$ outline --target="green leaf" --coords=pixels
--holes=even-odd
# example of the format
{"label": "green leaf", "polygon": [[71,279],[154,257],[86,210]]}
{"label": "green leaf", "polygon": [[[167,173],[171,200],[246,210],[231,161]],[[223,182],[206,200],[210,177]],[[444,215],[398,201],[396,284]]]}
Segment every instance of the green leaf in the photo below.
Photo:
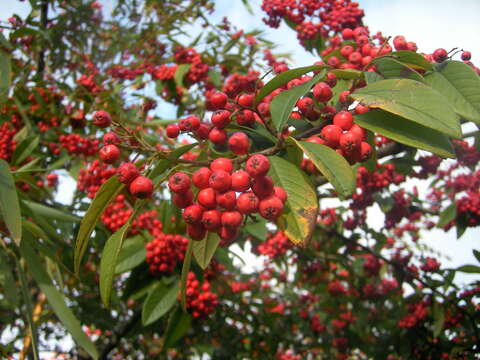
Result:
{"label": "green leaf", "polygon": [[246,225],[242,227],[242,230],[246,232],[250,235],[262,241],[266,239],[268,234],[267,221],[263,219],[260,219],[256,222],[247,222],[247,224]]}
{"label": "green leaf", "polygon": [[351,80],[359,78],[362,74],[362,72],[358,70],[352,69],[336,69],[331,71],[337,78],[347,80]]}
{"label": "green leaf", "polygon": [[27,261],[30,273],[46,296],[51,307],[60,320],[78,345],[82,347],[92,358],[97,359],[98,357],[98,353],[94,345],[87,335],[83,331],[80,323],[71,310],[67,305],[63,296],[53,284],[51,279],[47,273],[38,256],[33,249],[31,245],[23,241],[20,247],[21,254]]}
{"label": "green leaf", "polygon": [[465,265],[456,269],[456,271],[458,271],[466,273],[480,273],[480,266],[472,265]]}
{"label": "green leaf", "polygon": [[478,261],[480,262],[480,251],[473,249],[473,254],[477,260]]}
{"label": "green leaf", "polygon": [[336,192],[342,197],[345,198],[352,194],[356,187],[356,177],[352,168],[344,158],[334,150],[327,146],[305,141],[297,141],[291,138],[294,143],[306,154],[316,167],[327,179],[335,188]]}
{"label": "green leaf", "polygon": [[372,83],[354,92],[351,97],[372,108],[378,108],[389,112],[417,123],[428,128],[444,133],[455,138],[461,138],[461,131],[459,119],[444,97],[434,89],[420,82],[407,79],[387,79]]}
{"label": "green leaf", "polygon": [[269,158],[270,160],[270,175],[273,179],[275,184],[284,188],[288,196],[286,201],[284,213],[281,218],[285,220],[284,229],[285,233],[293,243],[304,245],[309,241],[313,233],[316,222],[318,210],[318,202],[315,190],[306,176],[299,168],[287,161],[277,156],[273,156]]}
{"label": "green leaf", "polygon": [[364,75],[365,81],[369,84],[385,79],[382,76],[374,72],[365,72]]}
{"label": "green leaf", "polygon": [[380,110],[373,110],[366,113],[355,116],[355,122],[362,127],[374,132],[385,136],[400,143],[417,148],[426,150],[444,157],[455,158],[455,153],[448,137],[438,132],[419,125],[402,117]]}
{"label": "green leaf", "polygon": [[124,184],[120,183],[117,176],[113,176],[105,182],[98,191],[95,196],[86,213],[81,222],[75,244],[74,257],[74,267],[77,274],[79,273],[82,258],[87,248],[90,236],[98,221],[101,215],[109,204],[124,188]]}
{"label": "green leaf", "polygon": [[8,92],[10,87],[11,81],[11,58],[10,54],[0,48],[0,104],[3,104],[7,100],[8,96]]}
{"label": "green leaf", "polygon": [[470,66],[462,62],[456,61],[449,61],[440,64],[436,67],[434,72],[428,74],[425,78],[428,84],[444,95],[453,107],[454,111],[464,119],[480,124],[480,78]]}
{"label": "green leaf", "polygon": [[13,240],[18,244],[20,243],[22,236],[22,221],[17,192],[12,174],[11,175],[9,164],[2,159],[0,159],[0,212]]}
{"label": "green leaf", "polygon": [[326,71],[324,70],[318,74],[308,81],[302,84],[288,90],[286,90],[274,97],[270,104],[270,110],[272,121],[276,129],[280,131],[284,126],[288,120],[293,109],[298,99],[306,94],[312,87],[315,84],[322,78],[324,77]]}
{"label": "green leaf", "polygon": [[209,264],[220,242],[220,238],[217,233],[212,232],[208,232],[207,236],[203,240],[199,241],[193,241],[193,252],[194,256],[201,268],[205,270]]}
{"label": "green leaf", "polygon": [[444,308],[441,304],[435,303],[434,306],[433,316],[434,320],[433,329],[433,334],[434,338],[439,336],[443,329],[445,318],[445,313]]}
{"label": "green leaf", "polygon": [[116,268],[115,273],[118,274],[128,271],[141,264],[145,261],[146,253],[145,247],[145,243],[142,236],[136,236],[125,240],[124,246],[122,247],[119,255],[118,262]]}
{"label": "green leaf", "polygon": [[186,284],[191,264],[191,261],[193,249],[193,241],[195,240],[190,240],[188,244],[182,267],[181,277],[180,292],[180,298],[182,307],[184,312],[186,312]]}
{"label": "green leaf", "polygon": [[376,72],[385,78],[389,79],[392,78],[406,78],[422,82],[425,82],[425,80],[418,72],[404,64],[390,57],[380,57],[373,60],[372,62],[376,67]]}
{"label": "green leaf", "polygon": [[167,349],[173,345],[187,332],[190,327],[191,321],[191,317],[187,312],[183,312],[178,306],[176,310],[170,317],[164,337],[164,341],[162,347],[163,349]]}
{"label": "green leaf", "polygon": [[142,322],[144,326],[146,326],[154,322],[160,318],[168,312],[174,305],[176,301],[179,288],[178,281],[175,285],[167,289],[160,283],[152,290],[145,301],[142,311]]}
{"label": "green leaf", "polygon": [[182,88],[184,87],[183,80],[186,74],[187,74],[191,67],[191,64],[182,64],[178,66],[175,72],[174,79],[176,85]]}
{"label": "green leaf", "polygon": [[425,59],[421,54],[415,52],[404,50],[393,52],[384,57],[392,57],[402,63],[408,66],[416,69],[427,70],[432,70],[433,66],[430,62]]}
{"label": "green leaf", "polygon": [[22,203],[28,207],[35,213],[49,219],[53,219],[65,222],[72,222],[76,223],[81,221],[82,219],[79,217],[63,211],[55,208],[31,201],[23,200]]}
{"label": "green leaf", "polygon": [[276,76],[263,86],[258,93],[255,98],[254,105],[258,104],[265,97],[271,93],[275,90],[283,86],[292,80],[312,71],[318,71],[323,69],[327,66],[317,65],[308,66],[292,69],[281,73]]}
{"label": "green leaf", "polygon": [[12,156],[12,164],[18,165],[22,163],[38,146],[39,142],[39,136],[33,135],[28,137],[19,144],[15,149]]}
{"label": "green leaf", "polygon": [[3,290],[2,294],[7,302],[11,307],[16,307],[18,303],[17,290],[15,279],[12,273],[12,268],[9,263],[6,255],[0,250],[0,284]]}
{"label": "green leaf", "polygon": [[437,227],[442,228],[444,227],[453,220],[455,219],[456,215],[456,206],[455,204],[451,204],[441,212],[437,226]]}

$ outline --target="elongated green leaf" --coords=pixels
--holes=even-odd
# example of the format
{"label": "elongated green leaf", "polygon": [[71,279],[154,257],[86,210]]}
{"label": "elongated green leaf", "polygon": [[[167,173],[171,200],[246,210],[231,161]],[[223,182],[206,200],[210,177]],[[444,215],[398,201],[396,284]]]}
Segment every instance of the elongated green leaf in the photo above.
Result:
{"label": "elongated green leaf", "polygon": [[144,326],[148,325],[154,322],[160,318],[168,312],[174,305],[177,299],[177,295],[179,290],[179,285],[177,281],[172,287],[168,288],[164,287],[163,285],[159,284],[151,291],[145,302],[143,306],[142,313],[142,322]]}
{"label": "elongated green leaf", "polygon": [[208,232],[207,236],[203,240],[199,241],[193,241],[193,252],[194,256],[201,268],[205,270],[209,264],[220,242],[220,238],[217,233],[212,232]]}
{"label": "elongated green leaf", "polygon": [[98,221],[101,215],[110,202],[121,192],[125,185],[118,180],[117,176],[113,176],[105,182],[96,194],[85,215],[81,222],[80,227],[75,244],[74,259],[74,265],[75,271],[78,275],[82,258],[87,248],[90,236]]}
{"label": "elongated green leaf", "polygon": [[2,294],[3,294],[8,304],[12,307],[16,307],[18,302],[17,291],[17,286],[14,277],[12,273],[12,266],[9,264],[7,256],[0,250],[0,284],[3,290]]}
{"label": "elongated green leaf", "polygon": [[46,296],[50,305],[57,316],[76,342],[80,346],[94,359],[98,359],[98,353],[94,345],[87,335],[83,331],[80,323],[71,310],[66,304],[63,295],[57,290],[42,264],[40,259],[31,246],[24,241],[21,245],[20,249],[23,256],[27,261],[30,273]]}
{"label": "elongated green leaf", "polygon": [[347,80],[351,80],[359,78],[362,74],[362,72],[358,70],[352,69],[336,69],[331,71],[337,78]]}
{"label": "elongated green leaf", "polygon": [[180,293],[181,303],[183,311],[186,312],[186,285],[187,279],[191,264],[191,261],[193,249],[193,241],[195,240],[190,240],[187,249],[183,263],[181,276]]}
{"label": "elongated green leaf", "polygon": [[372,83],[354,92],[351,97],[367,105],[372,108],[378,108],[407,119],[426,127],[446,134],[455,138],[461,138],[461,131],[459,119],[445,98],[438,92],[432,88],[420,82],[407,79],[387,79]]}
{"label": "elongated green leaf", "polygon": [[442,228],[455,219],[456,215],[456,206],[455,204],[451,204],[441,212],[437,227]]}
{"label": "elongated green leaf", "polygon": [[434,66],[428,61],[420,54],[415,52],[404,50],[393,52],[384,57],[391,57],[410,67],[417,69],[427,70],[431,70]]}
{"label": "elongated green leaf", "polygon": [[18,245],[20,243],[22,236],[22,221],[17,192],[12,174],[11,175],[9,164],[2,159],[0,159],[0,212],[11,236]]}
{"label": "elongated green leaf", "polygon": [[468,273],[480,273],[480,266],[472,265],[464,265],[460,267],[455,270],[458,271]]}
{"label": "elongated green leaf", "polygon": [[191,321],[191,316],[187,313],[181,310],[178,306],[171,316],[168,322],[167,328],[165,332],[162,348],[167,349],[173,345],[187,332],[190,327]]}
{"label": "elongated green leaf", "polygon": [[38,203],[32,201],[25,200],[21,201],[27,206],[35,213],[47,218],[67,222],[72,222],[76,223],[81,221],[81,218],[55,208]]}
{"label": "elongated green leaf", "polygon": [[434,305],[433,318],[434,316],[433,336],[436,337],[442,332],[445,320],[445,313],[444,308],[442,304],[436,303]]}
{"label": "elongated green leaf", "polygon": [[445,96],[453,107],[455,112],[465,119],[480,124],[480,78],[470,66],[458,61],[448,61],[438,65],[432,73],[428,74],[425,78],[428,84]]}
{"label": "elongated green leaf", "polygon": [[400,143],[417,148],[426,150],[444,157],[454,158],[455,154],[451,143],[447,136],[438,132],[419,125],[418,124],[391,113],[379,110],[374,110],[363,114],[355,116],[355,122],[361,126],[376,133],[383,135]]}
{"label": "elongated green leaf", "polygon": [[352,168],[345,159],[345,158],[329,147],[311,142],[303,141],[297,141],[292,138],[292,141],[308,156],[315,166],[327,179],[335,188],[335,189],[340,196],[345,198],[352,194],[356,186],[356,178]]}
{"label": "elongated green leaf", "polygon": [[191,64],[182,64],[178,66],[175,72],[174,79],[176,85],[183,88],[184,86],[183,80],[186,74],[187,74],[191,67]]}
{"label": "elongated green leaf", "polygon": [[315,84],[321,79],[325,76],[325,69],[318,74],[308,81],[291,89],[282,92],[274,97],[270,105],[270,110],[273,123],[276,129],[280,131],[284,126],[288,120],[293,109],[298,99],[306,94],[312,87]]}
{"label": "elongated green leaf", "polygon": [[391,57],[381,57],[373,60],[372,62],[376,67],[376,73],[378,73],[385,78],[389,79],[392,78],[405,78],[417,81],[424,82],[424,78],[415,70],[400,62]]}
{"label": "elongated green leaf", "polygon": [[13,164],[18,165],[22,163],[38,146],[39,142],[39,137],[35,135],[28,137],[19,144],[13,153],[12,158],[12,162]]}
{"label": "elongated green leaf", "polygon": [[11,79],[11,58],[10,54],[0,48],[0,104],[3,104],[6,100],[8,96],[8,91],[10,87]]}
{"label": "elongated green leaf", "polygon": [[473,249],[473,254],[477,260],[478,261],[480,262],[480,251]]}
{"label": "elongated green leaf", "polygon": [[321,65],[314,65],[292,69],[281,73],[276,76],[268,82],[262,87],[258,93],[255,98],[255,104],[257,104],[264,98],[275,90],[283,86],[292,80],[312,71],[317,71],[321,70],[327,66]]}
{"label": "elongated green leaf", "polygon": [[146,252],[145,247],[145,243],[142,236],[137,236],[132,238],[126,239],[125,243],[120,252],[118,262],[116,268],[116,275],[130,270],[139,265],[145,261]]}
{"label": "elongated green leaf", "polygon": [[374,72],[365,72],[364,75],[365,80],[367,84],[369,84],[385,79],[382,76]]}
{"label": "elongated green leaf", "polygon": [[285,233],[292,242],[296,244],[305,245],[311,238],[316,222],[318,207],[318,202],[315,190],[306,176],[299,168],[287,161],[277,156],[269,157],[271,165],[269,174],[277,185],[283,187],[288,195],[284,212],[281,218],[285,221],[284,228]]}

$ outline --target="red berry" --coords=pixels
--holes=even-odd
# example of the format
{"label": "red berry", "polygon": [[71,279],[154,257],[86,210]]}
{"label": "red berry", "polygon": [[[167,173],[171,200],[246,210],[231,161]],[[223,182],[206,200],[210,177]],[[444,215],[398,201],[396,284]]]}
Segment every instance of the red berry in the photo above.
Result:
{"label": "red berry", "polygon": [[467,51],[464,51],[461,55],[461,59],[464,61],[469,61],[471,58],[471,52]]}
{"label": "red berry", "polygon": [[353,53],[349,55],[348,59],[350,63],[354,64],[358,64],[361,63],[362,59],[362,56],[360,52],[353,52]]}
{"label": "red berry", "polygon": [[260,199],[268,197],[272,194],[274,190],[274,186],[273,181],[270,176],[265,176],[263,177],[257,177],[252,180],[252,187],[251,185],[252,190]]}
{"label": "red berry", "polygon": [[361,104],[358,104],[355,109],[355,113],[357,114],[361,114],[365,113],[369,111],[369,107]]}
{"label": "red berry", "polygon": [[349,28],[345,28],[347,29],[342,30],[342,36],[343,40],[348,40],[353,38],[354,34],[353,30]]}
{"label": "red berry", "polygon": [[187,191],[180,193],[175,193],[173,194],[172,199],[173,203],[179,208],[186,208],[193,203],[193,193],[189,188]]}
{"label": "red berry", "polygon": [[342,56],[346,59],[348,59],[349,55],[353,53],[354,52],[354,48],[350,45],[345,45],[345,46],[341,48],[340,52]]}
{"label": "red berry", "polygon": [[341,136],[343,132],[341,128],[339,126],[335,125],[326,125],[322,130],[320,134],[320,136],[326,143],[328,147],[334,148],[338,147],[340,139]]}
{"label": "red berry", "polygon": [[304,98],[299,99],[296,104],[299,110],[302,114],[303,115],[307,117],[313,113],[315,113],[314,107],[314,103],[312,99],[308,97],[304,97]]}
{"label": "red berry", "polygon": [[367,137],[367,134],[365,130],[357,124],[353,124],[353,125],[349,131],[355,133],[359,136],[362,141],[365,141]]}
{"label": "red berry", "polygon": [[184,119],[181,119],[179,123],[179,129],[183,131],[193,131],[197,130],[200,126],[200,119],[196,116],[191,115]]}
{"label": "red berry", "polygon": [[242,170],[239,170],[232,173],[232,190],[239,192],[247,191],[250,187],[250,176],[246,171]]}
{"label": "red berry", "polygon": [[192,181],[195,186],[199,189],[203,189],[209,187],[209,179],[211,175],[212,171],[208,168],[206,167],[202,167],[193,173],[192,177]]}
{"label": "red berry", "polygon": [[242,214],[240,212],[236,211],[225,211],[227,212],[223,212],[221,218],[221,222],[224,227],[233,228],[237,228],[242,224],[243,218]]}
{"label": "red berry", "polygon": [[250,214],[254,213],[258,211],[259,201],[258,197],[252,192],[245,192],[247,193],[243,193],[238,197],[237,202],[237,207],[239,211],[243,214]]}
{"label": "red berry", "polygon": [[220,206],[225,209],[228,210],[234,210],[236,205],[236,196],[235,191],[227,191],[223,193],[217,193],[216,198],[218,206]]}
{"label": "red berry", "polygon": [[201,221],[203,212],[204,211],[202,207],[200,205],[196,204],[192,204],[186,208],[185,209],[182,216],[185,222],[190,225],[197,224]]}
{"label": "red berry", "polygon": [[436,49],[433,53],[433,58],[435,62],[440,63],[444,61],[448,58],[448,54],[446,50],[442,48],[438,48],[440,49]]}
{"label": "red berry", "polygon": [[333,124],[338,126],[344,130],[350,130],[350,129],[353,125],[353,116],[350,112],[346,111],[340,111],[334,116],[333,120]]}
{"label": "red berry", "polygon": [[221,215],[220,211],[216,210],[208,210],[203,213],[202,218],[202,224],[204,228],[210,231],[218,231],[221,226]]}
{"label": "red berry", "polygon": [[250,110],[246,109],[239,112],[238,112],[235,118],[236,121],[239,125],[244,126],[251,126],[255,123],[255,119],[254,112]]}
{"label": "red berry", "polygon": [[260,154],[256,154],[249,157],[246,163],[245,170],[253,177],[258,177],[266,175],[268,172],[270,167],[270,163],[269,158],[264,155]]}
{"label": "red berry", "polygon": [[349,131],[345,133],[340,137],[340,147],[347,153],[351,153],[355,151],[360,145],[361,141],[361,138],[357,135],[359,134]]}
{"label": "red berry", "polygon": [[190,237],[194,240],[200,241],[201,240],[205,237],[206,233],[206,229],[200,224],[196,224],[194,225],[187,225],[187,232]]}
{"label": "red berry", "polygon": [[282,201],[278,197],[274,196],[269,197],[264,199],[260,201],[259,206],[259,212],[261,216],[268,220],[274,220],[280,216],[283,211],[284,206]]}
{"label": "red berry", "polygon": [[242,94],[237,97],[237,102],[240,106],[245,107],[251,107],[253,104],[254,98],[254,94]]}
{"label": "red berry", "polygon": [[239,155],[243,155],[247,153],[250,145],[248,137],[245,133],[241,132],[236,132],[231,135],[228,141],[228,144],[231,151],[235,154]]}
{"label": "red berry", "polygon": [[121,140],[120,139],[114,132],[107,132],[103,137],[103,142],[105,145],[110,144],[115,144],[115,145],[119,144]]}
{"label": "red berry", "polygon": [[169,138],[177,138],[180,132],[180,129],[178,125],[176,124],[168,124],[166,128],[166,133]]}
{"label": "red berry", "polygon": [[231,189],[231,177],[230,173],[223,170],[215,170],[217,171],[213,171],[209,179],[209,186],[219,192],[224,192]]}
{"label": "red berry", "polygon": [[201,190],[200,191],[197,196],[197,200],[200,205],[207,209],[213,209],[217,206],[216,197],[216,193],[214,189],[209,187]]}
{"label": "red berry", "polygon": [[134,196],[142,199],[151,197],[153,193],[153,184],[152,180],[144,176],[137,176],[136,179],[131,182],[129,188],[129,192]]}
{"label": "red berry", "polygon": [[225,93],[221,92],[216,92],[210,96],[209,101],[210,104],[212,109],[215,110],[223,109],[226,106],[227,102],[227,96]]}
{"label": "red berry", "polygon": [[217,111],[212,114],[211,121],[214,126],[219,129],[222,129],[229,125],[230,121],[231,112],[227,110],[220,110],[218,111]]}
{"label": "red berry", "polygon": [[109,113],[103,110],[98,110],[100,111],[95,112],[93,116],[93,124],[101,128],[105,128],[109,126],[112,122],[111,117]]}
{"label": "red berry", "polygon": [[104,162],[108,164],[112,164],[116,162],[119,158],[120,156],[120,152],[119,148],[115,145],[111,144],[109,144],[100,149],[99,153],[100,157],[103,161]]}
{"label": "red berry", "polygon": [[284,204],[287,198],[287,194],[285,190],[282,187],[278,186],[274,186],[274,195],[280,199]]}
{"label": "red berry", "polygon": [[170,190],[176,193],[183,193],[190,189],[190,184],[191,182],[189,177],[186,173],[182,172],[176,172],[170,177],[169,182],[169,186]]}
{"label": "red berry", "polygon": [[332,97],[333,94],[331,89],[329,85],[324,82],[320,82],[313,87],[313,94],[316,100],[320,102],[325,102],[329,101]]}
{"label": "red berry", "polygon": [[208,138],[212,143],[218,146],[225,144],[227,140],[227,134],[223,129],[219,129],[215,127],[211,129],[209,133]]}
{"label": "red berry", "polygon": [[360,161],[362,162],[366,161],[371,157],[372,153],[372,148],[370,144],[366,142],[362,141],[360,145]]}
{"label": "red berry", "polygon": [[194,131],[194,134],[199,138],[203,140],[204,140],[208,139],[211,128],[210,126],[204,123],[201,123],[198,129]]}
{"label": "red berry", "polygon": [[227,158],[217,158],[210,164],[210,168],[212,171],[221,170],[231,173],[233,169],[233,164],[231,160]]}
{"label": "red berry", "polygon": [[129,184],[139,176],[140,176],[140,173],[138,169],[133,163],[129,162],[125,162],[120,165],[117,170],[117,173],[119,177],[120,182],[127,185]]}

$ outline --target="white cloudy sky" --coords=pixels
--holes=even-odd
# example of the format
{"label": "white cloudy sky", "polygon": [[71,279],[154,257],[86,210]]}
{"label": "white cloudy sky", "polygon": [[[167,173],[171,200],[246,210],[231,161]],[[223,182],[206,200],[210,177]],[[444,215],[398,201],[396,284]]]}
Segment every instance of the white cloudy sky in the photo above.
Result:
{"label": "white cloudy sky", "polygon": [[[455,47],[464,49],[472,52],[472,59],[478,66],[480,62],[480,23],[479,19],[480,9],[480,0],[463,0],[459,1],[443,0],[390,0],[386,1],[370,0],[359,0],[360,4],[366,14],[364,21],[368,24],[372,32],[381,31],[388,36],[404,35],[408,41],[415,41],[422,52],[431,52],[440,46],[449,50]],[[299,47],[293,31],[284,26],[277,30],[266,28],[261,21],[263,15],[260,9],[261,0],[250,0],[255,15],[250,15],[246,10],[241,0],[218,0],[217,5],[217,12],[213,16],[212,21],[219,21],[223,16],[227,16],[234,25],[247,31],[256,28],[266,29],[267,38],[279,44],[278,53],[290,52],[295,62],[294,66],[300,66],[310,64],[317,59],[304,51]],[[461,240],[457,241],[452,231],[446,234],[438,230],[430,232],[425,240],[428,245],[448,255],[452,260],[443,259],[443,263],[453,266],[469,263],[476,263],[472,253],[473,248],[479,248],[480,232],[478,228],[468,230]],[[14,13],[25,15],[28,10],[28,2],[20,2],[16,0],[1,0],[0,5],[0,20],[4,21]],[[377,226],[383,222],[382,217],[375,211],[370,221]],[[105,11],[111,9],[112,0],[104,1]],[[461,275],[458,279],[467,279]]]}

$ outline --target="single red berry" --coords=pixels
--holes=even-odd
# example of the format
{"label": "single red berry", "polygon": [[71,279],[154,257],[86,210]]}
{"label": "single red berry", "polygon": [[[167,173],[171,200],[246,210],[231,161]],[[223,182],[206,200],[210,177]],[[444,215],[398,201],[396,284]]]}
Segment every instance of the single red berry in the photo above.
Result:
{"label": "single red berry", "polygon": [[208,210],[203,213],[201,222],[205,229],[209,230],[210,231],[218,231],[221,226],[221,215],[220,211],[216,210]]}
{"label": "single red berry", "polygon": [[100,111],[95,112],[93,116],[93,121],[94,125],[100,127],[100,128],[104,128],[108,127],[111,123],[112,122],[110,114],[106,111],[102,110],[98,110]]}
{"label": "single red berry", "polygon": [[246,93],[239,95],[237,98],[237,102],[240,106],[245,107],[251,107],[253,104],[254,98],[254,94],[248,93],[250,94],[244,94]]}
{"label": "single red berry", "polygon": [[274,186],[274,195],[280,199],[284,204],[287,199],[287,194],[283,187],[278,186]]}
{"label": "single red berry", "polygon": [[329,85],[324,82],[320,82],[313,87],[313,94],[316,100],[320,102],[326,102],[330,100],[332,98],[333,94],[331,89]]}
{"label": "single red berry", "polygon": [[186,208],[192,204],[193,200],[193,193],[189,188],[187,191],[180,193],[174,193],[172,197],[172,200],[175,205],[179,208]]}
{"label": "single red berry", "polygon": [[353,125],[353,116],[350,112],[346,111],[340,111],[334,116],[333,120],[333,124],[338,126],[344,130],[350,130]]}
{"label": "single red berry", "polygon": [[248,190],[250,187],[250,176],[246,171],[242,170],[239,170],[232,173],[232,190],[236,191],[237,192],[242,192]]}
{"label": "single red berry", "polygon": [[408,49],[407,42],[404,36],[395,36],[393,40],[393,44],[396,50],[406,50]]}
{"label": "single red berry", "polygon": [[268,197],[272,194],[274,190],[274,186],[273,181],[270,176],[264,176],[262,177],[257,177],[252,179],[252,183],[251,187],[253,192],[261,199]]}
{"label": "single red berry", "polygon": [[194,240],[198,241],[203,240],[206,234],[206,229],[200,224],[197,224],[193,225],[187,225],[187,232],[193,241]]}
{"label": "single red berry", "polygon": [[370,144],[366,142],[362,141],[360,145],[360,161],[362,162],[366,161],[371,157],[372,153],[372,148]]}
{"label": "single red berry", "polygon": [[210,164],[210,168],[212,171],[221,170],[231,173],[233,169],[233,164],[231,160],[227,158],[217,158]]}
{"label": "single red berry", "polygon": [[210,104],[212,109],[215,110],[223,109],[226,105],[227,103],[227,96],[225,93],[221,92],[216,92],[210,96],[209,101]]}
{"label": "single red berry", "polygon": [[117,172],[120,182],[124,184],[128,185],[139,176],[140,176],[140,173],[138,169],[133,163],[129,162],[124,162],[126,163],[123,163],[118,167]]}
{"label": "single red berry", "polygon": [[461,55],[461,59],[464,61],[469,61],[471,58],[471,52],[467,51],[464,51]]}
{"label": "single red berry", "polygon": [[223,129],[219,129],[215,127],[211,129],[209,133],[208,138],[212,143],[218,146],[224,145],[227,141],[227,134]]}
{"label": "single red berry", "polygon": [[446,50],[442,48],[438,48],[440,49],[436,49],[433,53],[433,58],[435,62],[440,63],[444,61],[448,58],[448,54]]}
{"label": "single red berry", "polygon": [[216,197],[216,193],[214,189],[209,187],[204,189],[200,190],[197,196],[197,200],[200,205],[207,209],[213,209],[217,206]]}
{"label": "single red berry", "polygon": [[307,117],[313,113],[315,113],[314,104],[314,103],[312,99],[308,97],[304,97],[304,98],[299,99],[296,104],[296,105],[301,113],[303,115]]}
{"label": "single red berry", "polygon": [[259,206],[259,212],[261,216],[268,220],[274,220],[280,216],[283,211],[284,207],[283,203],[278,197],[274,196],[269,197],[264,199],[260,201]]}
{"label": "single red berry", "polygon": [[236,196],[235,191],[227,191],[223,193],[217,193],[216,195],[217,205],[227,210],[234,210],[236,205]]}
{"label": "single red berry", "polygon": [[130,184],[129,188],[129,192],[134,196],[141,199],[149,198],[152,196],[153,192],[153,184],[152,180],[144,176],[137,176]]}
{"label": "single red berry", "polygon": [[190,225],[197,224],[201,221],[203,212],[204,212],[203,208],[199,205],[197,204],[193,204],[185,208],[185,209],[182,216],[185,222]]}
{"label": "single red berry", "polygon": [[342,36],[343,40],[349,40],[353,38],[354,34],[353,30],[349,28],[347,28],[342,30]]}
{"label": "single red berry", "polygon": [[346,59],[354,52],[354,48],[350,45],[346,45],[342,47],[340,51],[341,55]]}
{"label": "single red berry", "polygon": [[251,156],[250,156],[246,162],[245,170],[253,177],[258,177],[266,175],[268,172],[270,167],[270,163],[269,158],[264,155],[260,154],[256,154]]}
{"label": "single red berry", "polygon": [[362,59],[362,56],[360,52],[353,52],[353,53],[349,55],[348,59],[350,63],[354,64],[358,64],[361,63]]}
{"label": "single red berry", "polygon": [[358,134],[350,131],[349,131],[345,133],[340,137],[340,147],[347,153],[351,153],[355,151],[360,145],[361,141],[362,141]]}
{"label": "single red berry", "polygon": [[325,145],[327,144],[326,141],[321,138],[317,136],[312,136],[308,138],[307,137],[306,141],[316,143],[321,145]]}
{"label": "single red berry", "polygon": [[121,141],[117,134],[116,134],[113,132],[107,132],[103,137],[103,142],[105,145],[110,144],[118,145]]}
{"label": "single red berry", "polygon": [[230,121],[231,112],[227,110],[217,110],[219,111],[214,112],[211,117],[211,121],[214,126],[219,129],[222,129],[229,125]]}
{"label": "single red berry", "polygon": [[250,145],[249,139],[247,135],[245,133],[241,132],[236,132],[232,134],[228,140],[228,144],[230,149],[234,154],[239,155],[243,155],[247,153]]}
{"label": "single red berry", "polygon": [[108,164],[112,164],[116,162],[119,159],[120,155],[120,151],[119,149],[116,145],[110,144],[101,148],[99,153],[100,157],[103,161],[104,162]]}
{"label": "single red berry", "polygon": [[194,131],[194,133],[199,139],[204,140],[208,139],[210,131],[211,131],[211,126],[208,125],[204,123],[201,123],[198,129]]}
{"label": "single red berry", "polygon": [[355,133],[359,136],[362,141],[365,141],[367,138],[367,132],[361,127],[357,124],[353,124],[353,125],[349,131]]}
{"label": "single red berry", "polygon": [[166,128],[166,133],[169,138],[177,138],[180,132],[180,129],[178,125],[176,124],[168,124]]}
{"label": "single red berry", "polygon": [[250,214],[254,213],[258,211],[259,201],[258,197],[252,192],[245,192],[247,193],[243,193],[238,197],[237,202],[237,207],[239,211],[243,214]]}
{"label": "single red berry", "polygon": [[320,134],[320,136],[326,143],[328,147],[334,148],[338,147],[340,139],[341,136],[343,132],[341,128],[339,126],[335,125],[326,125],[322,130]]}
{"label": "single red berry", "polygon": [[183,131],[193,131],[197,130],[200,126],[200,119],[196,116],[191,115],[184,119],[181,119],[179,123],[179,129]]}
{"label": "single red berry", "polygon": [[169,181],[169,186],[170,190],[176,193],[183,193],[189,190],[191,182],[189,177],[186,173],[182,172],[177,172],[170,176]]}
{"label": "single red berry", "polygon": [[238,228],[233,228],[222,226],[220,232],[220,237],[224,240],[231,240],[235,238],[237,234],[238,230]]}
{"label": "single red berry", "polygon": [[215,170],[217,171],[213,171],[209,179],[209,186],[219,192],[224,192],[231,189],[231,177],[230,173],[223,170]]}
{"label": "single red berry", "polygon": [[369,107],[361,104],[358,104],[355,109],[355,113],[357,114],[361,114],[365,113],[369,111]]}
{"label": "single red berry", "polygon": [[238,124],[242,126],[252,126],[255,122],[255,116],[253,111],[246,109],[239,111],[236,115],[235,119]]}
{"label": "single red berry", "polygon": [[221,218],[221,222],[224,227],[233,228],[238,228],[242,223],[243,219],[243,215],[238,211],[227,211],[222,213]]}
{"label": "single red berry", "polygon": [[195,186],[199,189],[203,189],[209,187],[209,179],[211,175],[212,171],[208,168],[206,167],[202,167],[193,173],[192,177],[192,181]]}

